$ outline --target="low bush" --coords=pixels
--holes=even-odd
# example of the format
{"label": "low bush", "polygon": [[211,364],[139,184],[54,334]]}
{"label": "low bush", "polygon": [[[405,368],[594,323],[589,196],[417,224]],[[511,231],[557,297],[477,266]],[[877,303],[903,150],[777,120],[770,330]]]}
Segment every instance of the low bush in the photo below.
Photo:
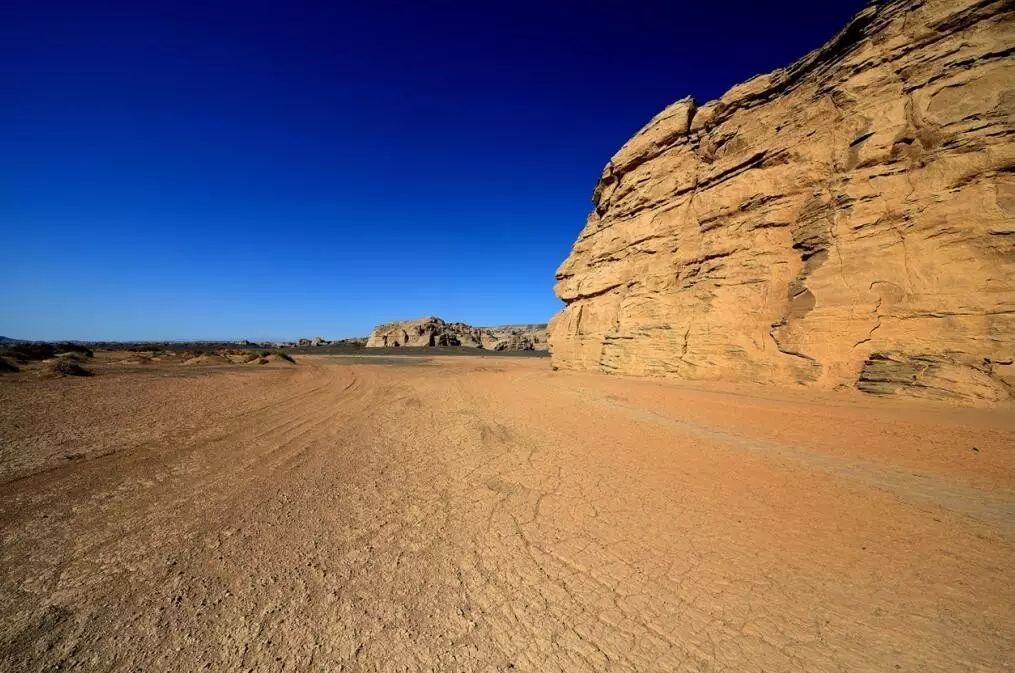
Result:
{"label": "low bush", "polygon": [[53,345],[47,343],[40,342],[36,343],[21,343],[12,345],[6,348],[5,354],[20,362],[25,362],[49,359],[53,357],[57,352]]}
{"label": "low bush", "polygon": [[73,359],[65,358],[61,358],[50,363],[49,368],[52,373],[63,376],[90,376],[95,375],[90,370],[86,369]]}
{"label": "low bush", "polygon": [[84,357],[89,358],[95,357],[93,351],[89,348],[83,345],[71,342],[61,342],[52,345],[57,353],[75,353]]}
{"label": "low bush", "polygon": [[0,354],[5,355],[19,362],[39,361],[49,359],[60,353],[73,353],[85,358],[91,358],[95,355],[90,348],[77,343],[67,342],[48,343],[44,342],[29,342],[13,344],[3,348]]}

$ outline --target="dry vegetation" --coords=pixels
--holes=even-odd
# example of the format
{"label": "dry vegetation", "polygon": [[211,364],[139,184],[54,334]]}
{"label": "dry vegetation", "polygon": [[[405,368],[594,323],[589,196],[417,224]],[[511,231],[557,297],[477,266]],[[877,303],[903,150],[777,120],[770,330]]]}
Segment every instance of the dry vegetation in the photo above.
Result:
{"label": "dry vegetation", "polygon": [[109,350],[99,351],[99,357],[88,347],[72,343],[55,344],[36,342],[5,347],[0,358],[0,374],[21,374],[19,380],[51,376],[92,376],[98,373],[115,373],[123,370],[123,366],[140,367],[154,365],[195,365],[270,364],[293,365],[297,362],[291,355],[277,350],[258,350],[221,348],[206,350],[199,349],[177,350],[164,349],[156,346],[138,346],[123,350]]}
{"label": "dry vegetation", "polygon": [[60,357],[46,362],[45,371],[54,375],[61,376],[91,376],[95,374],[92,371],[82,366],[76,357],[69,356],[67,357]]}

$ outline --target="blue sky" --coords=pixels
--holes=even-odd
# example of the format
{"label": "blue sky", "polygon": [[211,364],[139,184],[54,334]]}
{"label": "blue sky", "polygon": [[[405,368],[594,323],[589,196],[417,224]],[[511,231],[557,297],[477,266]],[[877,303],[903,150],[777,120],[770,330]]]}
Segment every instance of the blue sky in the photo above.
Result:
{"label": "blue sky", "polygon": [[39,339],[251,339],[364,335],[376,322],[432,314],[476,324],[545,322],[561,305],[552,292],[553,274],[584,223],[593,186],[605,162],[634,131],[670,102],[689,94],[704,102],[745,78],[786,64],[824,42],[861,6],[861,2],[582,3],[254,2],[5,2],[0,7],[0,226],[6,255],[0,271],[0,335]]}

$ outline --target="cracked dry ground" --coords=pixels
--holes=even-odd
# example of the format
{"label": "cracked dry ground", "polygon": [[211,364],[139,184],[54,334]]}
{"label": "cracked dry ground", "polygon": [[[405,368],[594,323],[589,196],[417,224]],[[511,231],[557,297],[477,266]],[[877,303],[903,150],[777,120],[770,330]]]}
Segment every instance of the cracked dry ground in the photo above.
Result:
{"label": "cracked dry ground", "polygon": [[104,371],[94,379],[5,383],[0,388],[0,455],[5,482],[0,493],[0,668],[6,671],[63,670],[128,671],[419,671],[996,671],[1011,669],[1015,650],[1012,568],[1015,560],[1015,429],[1010,411],[974,411],[849,396],[687,388],[675,384],[551,371],[547,360],[486,358],[394,359],[308,357],[289,369],[229,367]]}

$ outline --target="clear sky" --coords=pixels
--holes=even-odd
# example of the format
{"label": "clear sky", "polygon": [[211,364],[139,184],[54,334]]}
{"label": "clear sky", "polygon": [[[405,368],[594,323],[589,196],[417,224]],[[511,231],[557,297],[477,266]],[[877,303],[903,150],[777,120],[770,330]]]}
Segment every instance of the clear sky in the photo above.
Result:
{"label": "clear sky", "polygon": [[307,2],[52,2],[0,2],[0,227],[4,252],[0,270],[0,335],[37,339],[249,339],[365,335],[376,322],[432,314],[476,324],[545,322],[561,305],[552,293],[553,275],[583,224],[593,186],[605,162],[627,138],[667,104],[690,93],[702,103],[746,78],[787,64],[823,42],[863,5],[860,1],[714,2]]}

